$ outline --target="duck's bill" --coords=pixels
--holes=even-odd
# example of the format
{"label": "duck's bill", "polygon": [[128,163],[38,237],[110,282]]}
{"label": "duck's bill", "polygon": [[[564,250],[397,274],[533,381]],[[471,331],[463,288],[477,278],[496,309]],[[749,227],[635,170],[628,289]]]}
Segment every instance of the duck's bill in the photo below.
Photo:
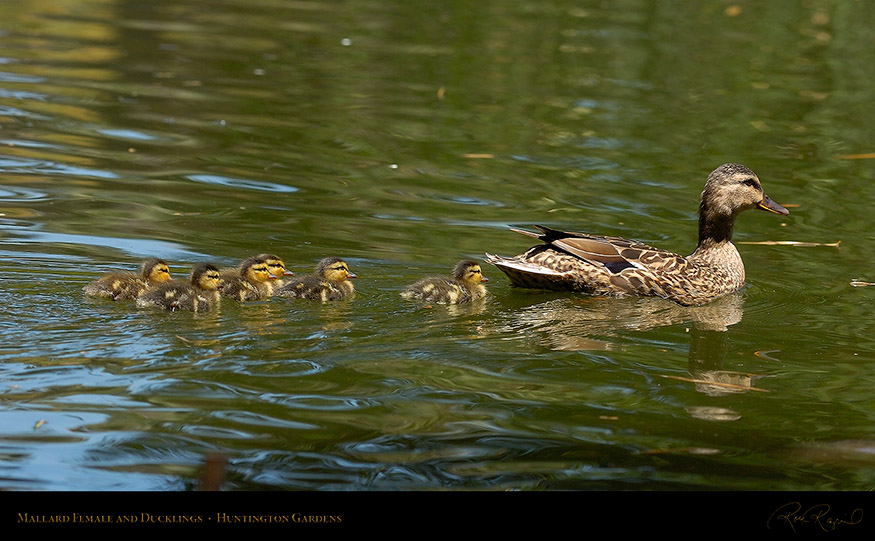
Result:
{"label": "duck's bill", "polygon": [[357,275],[353,273],[349,273],[346,278],[355,279],[359,277]]}
{"label": "duck's bill", "polygon": [[770,199],[767,195],[764,195],[762,200],[757,206],[758,208],[781,215],[786,215],[790,213],[786,208]]}

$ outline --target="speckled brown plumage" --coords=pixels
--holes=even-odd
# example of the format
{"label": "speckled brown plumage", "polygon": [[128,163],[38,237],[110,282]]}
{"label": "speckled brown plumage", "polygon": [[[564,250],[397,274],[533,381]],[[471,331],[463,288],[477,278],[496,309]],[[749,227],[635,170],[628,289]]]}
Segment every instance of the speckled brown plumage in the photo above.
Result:
{"label": "speckled brown plumage", "polygon": [[699,242],[695,251],[687,257],[622,238],[561,231],[542,226],[536,226],[542,233],[513,230],[543,241],[519,256],[508,258],[487,254],[487,261],[501,269],[515,285],[530,288],[580,292],[597,295],[639,295],[660,297],[685,305],[700,305],[741,288],[745,280],[744,264],[731,239],[735,217],[742,211],[756,207],[778,214],[788,214],[787,210],[764,194],[757,176],[748,168],[739,164],[723,164],[710,174],[702,193],[699,214]]}
{"label": "speckled brown plumage", "polygon": [[95,281],[86,285],[83,289],[86,295],[117,300],[128,300],[135,299],[148,289],[172,280],[168,266],[164,261],[157,258],[148,258],[141,263],[140,274],[128,273],[110,273],[99,278]]}
{"label": "speckled brown plumage", "polygon": [[221,299],[217,289],[221,287],[219,269],[211,264],[199,264],[194,267],[190,276],[189,283],[185,284],[170,283],[148,290],[137,299],[137,305],[143,307],[156,306],[172,311],[183,311],[204,312],[217,305]]}
{"label": "speckled brown plumage", "polygon": [[329,257],[321,260],[317,266],[315,273],[291,279],[282,286],[274,291],[274,296],[302,298],[326,302],[350,298],[354,293],[354,285],[348,280],[357,278],[356,274],[351,273],[346,262],[336,257]]}
{"label": "speckled brown plumage", "polygon": [[400,294],[403,298],[418,299],[441,304],[455,304],[468,302],[482,298],[486,295],[486,288],[480,283],[489,281],[482,274],[480,265],[474,261],[463,260],[456,265],[451,276],[447,277],[438,276],[422,279],[413,284]]}

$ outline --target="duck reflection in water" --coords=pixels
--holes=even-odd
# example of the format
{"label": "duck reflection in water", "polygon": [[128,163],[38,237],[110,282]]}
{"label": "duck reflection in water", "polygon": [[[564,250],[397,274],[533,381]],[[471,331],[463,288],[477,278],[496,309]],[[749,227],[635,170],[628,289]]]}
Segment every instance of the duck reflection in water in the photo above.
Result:
{"label": "duck reflection in water", "polygon": [[512,320],[496,329],[497,332],[537,333],[543,346],[556,350],[576,351],[581,350],[611,350],[616,346],[608,339],[619,331],[643,331],[664,326],[677,325],[691,322],[694,328],[724,333],[728,327],[740,321],[743,313],[741,294],[730,294],[704,306],[696,307],[686,307],[654,298],[608,298],[583,296],[558,298],[516,310],[511,316]]}
{"label": "duck reflection in water", "polygon": [[[704,306],[688,307],[652,298],[631,298],[561,297],[516,310],[511,314],[511,320],[493,329],[494,333],[513,333],[533,337],[543,346],[557,351],[607,351],[619,348],[612,338],[625,331],[646,331],[663,326],[690,325],[689,378],[678,378],[693,383],[698,391],[712,396],[751,390],[756,376],[723,370],[723,365],[730,347],[728,328],[741,321],[743,314],[743,293],[733,293]],[[703,411],[693,414],[707,414]]]}

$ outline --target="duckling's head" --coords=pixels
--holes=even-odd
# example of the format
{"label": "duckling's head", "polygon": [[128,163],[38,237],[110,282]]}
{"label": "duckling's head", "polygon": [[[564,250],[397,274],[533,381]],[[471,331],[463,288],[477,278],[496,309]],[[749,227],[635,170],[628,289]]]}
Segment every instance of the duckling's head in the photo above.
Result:
{"label": "duckling's head", "polygon": [[164,261],[157,258],[147,258],[141,265],[141,276],[148,281],[155,283],[162,283],[172,281],[168,265]]}
{"label": "duckling's head", "polygon": [[709,176],[701,196],[699,215],[700,242],[707,237],[717,240],[730,240],[735,217],[742,211],[757,208],[781,215],[790,214],[787,209],[771,200],[764,192],[757,176],[752,170],[742,164],[726,163],[714,170]]}
{"label": "duckling's head", "polygon": [[221,288],[220,277],[220,272],[217,266],[207,263],[203,263],[195,266],[192,271],[190,279],[192,285],[199,288],[210,291],[214,291]]}
{"label": "duckling's head", "polygon": [[488,282],[488,280],[482,273],[481,267],[477,262],[469,260],[461,260],[455,267],[453,271],[453,276],[458,280],[471,284],[476,284],[482,282]]}
{"label": "duckling's head", "polygon": [[259,256],[255,256],[243,261],[240,266],[240,275],[248,281],[253,283],[264,282],[277,278],[270,270],[265,260]]}
{"label": "duckling's head", "polygon": [[287,270],[282,259],[275,255],[271,254],[260,254],[258,257],[262,259],[268,267],[269,271],[276,278],[284,276],[295,276],[292,272]]}
{"label": "duckling's head", "polygon": [[321,259],[317,267],[317,274],[330,281],[341,282],[350,279],[358,278],[356,274],[351,273],[346,262],[339,258],[335,257]]}

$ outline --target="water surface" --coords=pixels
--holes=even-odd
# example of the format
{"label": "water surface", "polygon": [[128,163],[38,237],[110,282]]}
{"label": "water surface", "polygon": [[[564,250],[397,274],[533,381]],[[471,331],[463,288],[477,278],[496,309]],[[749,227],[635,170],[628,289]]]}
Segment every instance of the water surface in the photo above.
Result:
{"label": "water surface", "polygon": [[[195,488],[203,458],[217,452],[228,456],[227,490],[542,489],[871,490],[875,485],[873,400],[875,346],[869,316],[875,288],[850,286],[852,280],[875,281],[871,263],[873,184],[873,7],[867,2],[678,3],[620,2],[341,2],[80,0],[73,2],[10,2],[0,6],[0,330],[0,488],[7,490],[185,490]],[[507,230],[536,224],[630,237],[688,254],[694,248],[698,196],[708,172],[726,161],[745,163],[758,173],[769,195],[792,210],[787,218],[753,211],[739,217],[735,237],[747,267],[748,286],[737,294],[694,310],[656,299],[608,299],[515,289],[488,265],[490,296],[482,302],[456,308],[404,302],[397,293],[421,276],[448,272],[458,259],[521,253],[531,241]],[[134,270],[145,256],[164,257],[179,280],[199,261],[230,265],[261,251],[278,253],[295,273],[306,273],[325,255],[343,256],[360,276],[353,301],[324,304],[286,299],[223,306],[207,314],[167,313],[82,296],[83,285],[110,270]],[[749,244],[765,241],[841,242],[840,247]]]}

